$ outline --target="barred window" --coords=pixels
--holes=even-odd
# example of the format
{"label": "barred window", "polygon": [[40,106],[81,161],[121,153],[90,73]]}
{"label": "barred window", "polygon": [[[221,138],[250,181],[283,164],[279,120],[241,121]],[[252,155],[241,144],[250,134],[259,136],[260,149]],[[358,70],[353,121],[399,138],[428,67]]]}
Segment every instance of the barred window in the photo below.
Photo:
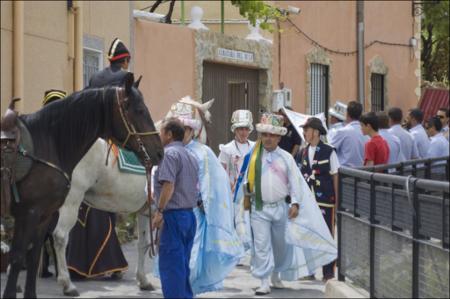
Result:
{"label": "barred window", "polygon": [[375,112],[384,110],[384,75],[382,74],[372,73],[371,78],[371,111]]}
{"label": "barred window", "polygon": [[328,110],[328,67],[329,66],[315,63],[311,63],[311,79],[310,83],[311,97],[310,114],[312,115],[324,112],[327,114]]}
{"label": "barred window", "polygon": [[83,79],[84,87],[85,87],[89,85],[89,81],[93,74],[99,71],[102,67],[102,54],[100,51],[91,49],[84,48],[83,54]]}

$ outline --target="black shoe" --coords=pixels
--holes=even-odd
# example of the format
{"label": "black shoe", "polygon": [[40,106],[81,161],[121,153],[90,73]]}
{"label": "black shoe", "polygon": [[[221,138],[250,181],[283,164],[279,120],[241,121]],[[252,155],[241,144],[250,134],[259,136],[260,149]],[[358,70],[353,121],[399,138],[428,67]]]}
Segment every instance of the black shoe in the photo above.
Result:
{"label": "black shoe", "polygon": [[333,279],[334,279],[334,274],[332,275],[327,275],[322,278],[322,281],[326,283],[328,280]]}
{"label": "black shoe", "polygon": [[42,278],[48,278],[53,276],[53,273],[47,270],[44,270],[41,275]]}

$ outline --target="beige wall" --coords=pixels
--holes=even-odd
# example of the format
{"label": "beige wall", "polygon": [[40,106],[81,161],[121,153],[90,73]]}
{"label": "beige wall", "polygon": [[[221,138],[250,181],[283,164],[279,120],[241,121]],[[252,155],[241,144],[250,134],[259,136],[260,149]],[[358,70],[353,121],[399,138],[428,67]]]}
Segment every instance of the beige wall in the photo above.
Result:
{"label": "beige wall", "polygon": [[[204,12],[203,19],[204,24],[211,30],[215,32],[220,32],[221,30],[220,22],[221,14],[221,1],[216,0],[214,1],[184,1],[185,5],[185,17],[186,25],[189,24],[191,18],[190,15],[191,8],[195,6],[200,6]],[[224,30],[225,34],[245,38],[250,32],[247,24],[247,20],[239,14],[239,9],[231,4],[231,1],[224,1],[224,18],[225,22]],[[181,1],[177,0],[175,4],[172,16],[173,24],[179,24],[181,17]],[[156,1],[134,1],[135,9],[141,9],[152,5]],[[160,5],[155,12],[161,14],[166,15],[169,9],[169,1]],[[268,32],[262,31],[263,36],[272,40],[272,34]],[[274,1],[265,1],[271,3]],[[145,10],[149,12],[149,8]]]}
{"label": "beige wall", "polygon": [[[302,12],[298,15],[290,15],[291,20],[304,32],[320,44],[331,49],[343,51],[356,51],[356,3],[348,1],[326,1],[322,2],[300,1],[281,1],[276,4],[285,8],[288,4],[301,8]],[[415,74],[418,64],[417,60],[409,47],[380,45],[376,44],[365,50],[365,62],[366,108],[370,109],[370,90],[369,63],[379,56],[388,70],[386,77],[386,103],[390,106],[397,106],[406,109],[416,105],[419,98],[415,91],[419,84],[418,79]],[[308,86],[307,70],[308,66],[306,55],[316,49],[306,37],[296,32],[289,23],[285,22],[280,25],[283,30],[281,34],[281,74],[279,73],[278,58],[278,43],[274,48],[274,88],[278,87],[278,81],[284,82],[286,87],[292,88],[293,94],[293,108],[298,111],[307,112]],[[410,1],[365,1],[365,45],[375,40],[397,43],[408,44],[410,38],[414,35]],[[329,100],[331,105],[338,99],[346,101],[357,99],[357,54],[345,56],[326,52],[326,56],[330,61],[330,91]]]}
{"label": "beige wall", "polygon": [[194,62],[195,48],[193,30],[184,27],[141,21],[137,20],[135,28],[135,54],[137,63],[135,66],[135,76],[144,75],[139,87],[143,94],[154,121],[162,119],[169,110],[171,105],[186,95],[190,95],[194,97],[195,86],[194,73],[195,67]]}
{"label": "beige wall", "polygon": [[[62,89],[70,93],[73,91],[73,58],[69,58],[69,11],[67,7],[67,1],[24,1],[24,84],[23,113],[30,113],[40,109],[44,91],[53,88]],[[106,55],[113,37],[120,37],[129,47],[131,43],[130,22],[130,10],[133,4],[129,1],[117,1],[113,3],[106,1],[82,1],[83,11],[83,30],[85,35],[94,36],[103,40],[104,44],[104,67],[108,64]],[[13,29],[13,1],[1,1],[1,113],[3,114],[12,96],[13,76],[13,43],[12,39]]]}

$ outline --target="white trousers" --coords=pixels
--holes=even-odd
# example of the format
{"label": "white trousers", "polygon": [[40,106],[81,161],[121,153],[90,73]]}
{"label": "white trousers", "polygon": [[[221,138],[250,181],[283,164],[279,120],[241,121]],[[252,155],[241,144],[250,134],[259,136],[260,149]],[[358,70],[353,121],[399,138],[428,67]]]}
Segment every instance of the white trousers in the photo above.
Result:
{"label": "white trousers", "polygon": [[288,211],[288,206],[283,200],[276,205],[264,205],[262,211],[257,211],[253,204],[250,216],[251,226],[253,234],[253,241],[254,247],[252,259],[252,275],[257,278],[261,279],[268,278],[272,272],[282,272],[289,269],[294,258],[294,251],[293,246],[287,244],[285,237],[287,227]]}

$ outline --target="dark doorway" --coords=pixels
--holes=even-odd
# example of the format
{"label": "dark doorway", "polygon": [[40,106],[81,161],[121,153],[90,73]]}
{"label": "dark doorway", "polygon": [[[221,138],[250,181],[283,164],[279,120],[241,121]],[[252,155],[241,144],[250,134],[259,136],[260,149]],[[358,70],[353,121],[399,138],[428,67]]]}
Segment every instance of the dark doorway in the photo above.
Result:
{"label": "dark doorway", "polygon": [[[253,113],[254,125],[259,119],[259,99],[258,95],[259,77],[259,71],[255,69],[242,68],[223,64],[204,62],[202,101],[205,102],[215,97],[215,101],[210,111],[212,115],[212,126],[209,137],[210,142],[210,146],[217,154],[219,151],[219,144],[223,144],[228,142],[234,138],[234,134],[230,131],[231,121],[231,116],[234,111],[240,109],[248,109]],[[250,137],[251,140],[255,140],[256,136],[255,130]]]}

